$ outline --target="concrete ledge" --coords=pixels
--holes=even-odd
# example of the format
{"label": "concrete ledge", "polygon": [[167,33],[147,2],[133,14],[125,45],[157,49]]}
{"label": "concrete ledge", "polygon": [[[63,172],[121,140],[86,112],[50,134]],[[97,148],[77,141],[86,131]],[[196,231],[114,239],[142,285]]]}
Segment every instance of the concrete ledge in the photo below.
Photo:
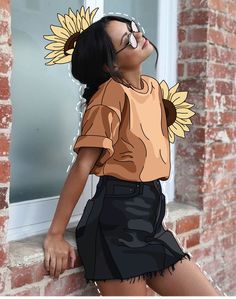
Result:
{"label": "concrete ledge", "polygon": [[[8,266],[13,267],[21,265],[30,265],[34,263],[44,262],[43,242],[45,237],[45,233],[40,235],[34,236],[20,240],[14,241],[9,242],[10,265]],[[187,216],[196,215],[200,215],[201,211],[195,207],[185,204],[173,202],[167,204],[167,208],[166,213],[164,220],[166,222],[174,222]],[[76,248],[76,244],[74,234],[75,228],[77,224],[76,222],[74,225],[70,225],[71,227],[66,229],[65,235],[65,239],[72,245]]]}

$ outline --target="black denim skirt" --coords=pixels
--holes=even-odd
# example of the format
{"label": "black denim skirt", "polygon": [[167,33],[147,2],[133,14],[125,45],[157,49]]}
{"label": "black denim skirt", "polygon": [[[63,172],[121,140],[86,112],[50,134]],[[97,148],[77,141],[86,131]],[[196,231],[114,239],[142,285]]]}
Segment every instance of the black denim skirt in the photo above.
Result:
{"label": "black denim skirt", "polygon": [[183,249],[176,239],[172,232],[163,226],[163,220],[165,215],[166,205],[166,200],[162,190],[160,181],[157,179],[153,181],[143,182],[128,181],[117,178],[113,176],[106,175],[100,177],[95,194],[92,199],[89,199],[85,207],[81,218],[75,230],[75,235],[78,253],[81,261],[84,267],[86,283],[97,281],[104,281],[112,279],[129,280],[134,282],[137,277],[150,278],[158,273],[163,276],[165,271],[170,268],[175,271],[175,264],[185,258],[191,259],[191,255],[183,250]]}

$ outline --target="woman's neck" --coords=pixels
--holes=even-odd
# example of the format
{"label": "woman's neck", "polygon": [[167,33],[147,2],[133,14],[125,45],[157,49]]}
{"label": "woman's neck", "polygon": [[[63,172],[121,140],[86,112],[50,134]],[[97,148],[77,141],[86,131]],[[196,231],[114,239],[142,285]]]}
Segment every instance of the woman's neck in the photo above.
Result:
{"label": "woman's neck", "polygon": [[124,77],[125,81],[126,81],[130,84],[135,88],[140,89],[142,89],[141,80],[141,69],[139,68],[138,70],[124,71],[122,73]]}

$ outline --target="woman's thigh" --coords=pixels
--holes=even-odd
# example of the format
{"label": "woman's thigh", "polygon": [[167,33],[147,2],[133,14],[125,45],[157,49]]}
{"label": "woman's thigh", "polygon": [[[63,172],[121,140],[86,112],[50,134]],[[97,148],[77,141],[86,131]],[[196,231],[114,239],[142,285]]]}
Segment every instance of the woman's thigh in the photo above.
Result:
{"label": "woman's thigh", "polygon": [[100,281],[96,281],[96,286],[102,296],[146,296],[147,294],[147,288],[145,279],[141,278],[139,278],[135,279],[135,282],[125,281],[121,282],[120,280],[112,280]]}
{"label": "woman's thigh", "polygon": [[218,290],[216,290],[206,276],[202,272],[198,266],[195,262],[191,260],[183,259],[182,262],[180,261],[175,264],[175,270],[170,272],[166,269],[163,274],[165,276],[161,276],[159,273],[155,276],[151,278],[147,278],[146,281],[147,285],[151,288],[157,293],[162,296],[223,296],[223,294],[220,294]]}

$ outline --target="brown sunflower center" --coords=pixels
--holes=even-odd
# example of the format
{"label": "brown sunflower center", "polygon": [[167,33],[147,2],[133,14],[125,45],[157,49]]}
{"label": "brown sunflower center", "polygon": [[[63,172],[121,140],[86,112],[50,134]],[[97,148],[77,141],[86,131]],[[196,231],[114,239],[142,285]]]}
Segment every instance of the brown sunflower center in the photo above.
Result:
{"label": "brown sunflower center", "polygon": [[65,52],[67,51],[74,48],[74,44],[76,41],[80,33],[81,32],[77,32],[75,33],[68,38],[65,44],[64,49],[64,54],[65,56],[70,55]]}
{"label": "brown sunflower center", "polygon": [[172,125],[175,121],[177,116],[176,109],[174,105],[171,101],[164,99],[163,98],[163,102],[165,110],[167,122],[167,126],[168,126]]}

